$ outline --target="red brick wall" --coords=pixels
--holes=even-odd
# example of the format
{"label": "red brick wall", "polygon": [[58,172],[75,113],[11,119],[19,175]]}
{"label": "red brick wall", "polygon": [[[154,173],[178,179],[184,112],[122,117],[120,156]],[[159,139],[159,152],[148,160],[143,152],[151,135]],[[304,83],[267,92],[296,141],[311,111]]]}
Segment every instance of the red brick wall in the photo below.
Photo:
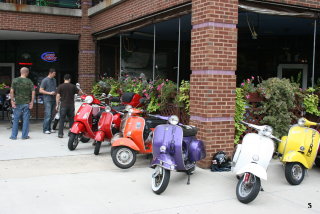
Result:
{"label": "red brick wall", "polygon": [[132,0],[127,0],[118,5],[110,8],[99,14],[95,15],[91,18],[93,30],[93,32],[97,32],[111,27],[119,24],[124,23],[137,18],[163,10],[186,2],[190,2],[190,0]]}
{"label": "red brick wall", "polygon": [[57,33],[74,34],[80,34],[80,22],[81,18],[79,17],[56,16],[52,15],[36,14],[30,13],[14,12],[0,11],[0,30],[11,30],[20,31],[43,32]]}
{"label": "red brick wall", "polygon": [[219,150],[227,151],[230,156],[233,150],[234,132],[234,121],[233,121],[235,101],[236,75],[235,77],[237,53],[237,30],[236,26],[238,19],[238,0],[218,0],[214,1],[198,0],[192,0],[192,23],[193,27],[191,41],[191,67],[192,71],[191,80],[191,96],[190,105],[191,123],[199,127],[198,137],[205,142],[207,155],[206,159],[198,164],[206,168],[211,165],[212,156]]}
{"label": "red brick wall", "polygon": [[92,37],[91,32],[92,32],[91,21],[88,15],[87,11],[91,6],[91,0],[82,0],[81,3],[82,12],[81,27],[81,34],[79,42],[79,73],[78,80],[81,85],[81,87],[85,93],[90,93],[92,86],[95,81],[96,68],[95,61],[95,44]]}

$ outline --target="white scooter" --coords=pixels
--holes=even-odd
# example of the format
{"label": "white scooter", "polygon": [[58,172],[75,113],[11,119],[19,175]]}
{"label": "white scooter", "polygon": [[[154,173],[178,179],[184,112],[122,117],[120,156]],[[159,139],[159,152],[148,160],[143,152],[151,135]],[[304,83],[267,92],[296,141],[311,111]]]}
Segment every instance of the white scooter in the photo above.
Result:
{"label": "white scooter", "polygon": [[262,190],[261,183],[260,179],[267,180],[267,169],[274,152],[274,143],[272,139],[281,141],[272,135],[273,128],[266,125],[260,126],[244,122],[242,123],[258,131],[258,133],[249,133],[244,136],[242,143],[237,146],[232,162],[232,171],[236,173],[236,174],[239,179],[236,189],[236,194],[239,201],[246,204],[254,200],[257,196],[260,190]]}

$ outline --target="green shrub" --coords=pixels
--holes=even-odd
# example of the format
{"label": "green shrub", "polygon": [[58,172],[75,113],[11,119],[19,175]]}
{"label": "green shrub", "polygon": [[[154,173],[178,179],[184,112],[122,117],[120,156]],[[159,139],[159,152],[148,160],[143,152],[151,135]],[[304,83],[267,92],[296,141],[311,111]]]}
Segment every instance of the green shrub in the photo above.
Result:
{"label": "green shrub", "polygon": [[248,104],[246,101],[246,99],[244,97],[244,90],[241,88],[237,88],[236,91],[236,99],[235,114],[234,118],[235,124],[235,136],[234,143],[237,144],[239,143],[240,137],[244,132],[246,129],[245,125],[244,125],[240,123],[244,118],[244,114],[246,113],[246,109],[245,109]]}
{"label": "green shrub", "polygon": [[293,119],[297,119],[292,112],[295,107],[295,94],[299,92],[299,88],[296,83],[292,83],[287,79],[271,78],[264,81],[258,85],[258,89],[260,94],[264,95],[265,99],[261,103],[261,110],[256,113],[259,114],[263,114],[264,118],[259,122],[262,124],[267,124],[273,127],[275,136],[280,137],[286,135],[289,129],[289,127]]}

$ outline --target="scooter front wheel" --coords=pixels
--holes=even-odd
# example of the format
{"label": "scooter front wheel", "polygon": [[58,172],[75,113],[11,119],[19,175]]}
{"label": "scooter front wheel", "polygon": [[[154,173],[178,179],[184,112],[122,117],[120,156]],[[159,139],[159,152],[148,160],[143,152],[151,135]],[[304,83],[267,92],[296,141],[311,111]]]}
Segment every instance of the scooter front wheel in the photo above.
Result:
{"label": "scooter front wheel", "polygon": [[95,155],[99,155],[99,153],[101,145],[101,141],[97,141],[95,145],[94,153]]}
{"label": "scooter front wheel", "polygon": [[286,163],[285,168],[285,176],[287,181],[292,185],[298,185],[303,181],[305,173],[305,169],[303,165],[301,163],[295,162],[288,162],[290,163]]}
{"label": "scooter front wheel", "polygon": [[70,133],[69,139],[68,142],[68,147],[70,151],[71,151],[75,150],[79,142],[79,135],[74,133]]}
{"label": "scooter front wheel", "polygon": [[245,204],[249,203],[254,200],[257,196],[261,188],[261,183],[260,178],[250,173],[245,173],[239,180],[236,189],[236,194],[239,201]]}
{"label": "scooter front wheel", "polygon": [[132,167],[134,164],[136,160],[136,152],[128,147],[122,146],[118,146],[120,147],[112,147],[111,151],[112,159],[115,165],[120,168],[122,169],[126,169]]}
{"label": "scooter front wheel", "polygon": [[170,170],[165,169],[159,166],[156,166],[155,170],[152,176],[152,189],[154,193],[159,194],[160,194],[165,191],[169,183],[170,177]]}

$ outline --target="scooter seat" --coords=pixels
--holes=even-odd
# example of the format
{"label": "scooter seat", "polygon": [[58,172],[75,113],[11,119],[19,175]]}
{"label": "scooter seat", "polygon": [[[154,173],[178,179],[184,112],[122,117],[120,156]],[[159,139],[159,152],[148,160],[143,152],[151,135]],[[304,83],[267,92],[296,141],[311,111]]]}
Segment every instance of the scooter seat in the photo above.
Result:
{"label": "scooter seat", "polygon": [[181,125],[181,127],[183,130],[183,137],[197,136],[196,135],[198,131],[198,128],[194,126],[186,125]]}
{"label": "scooter seat", "polygon": [[145,119],[146,128],[151,129],[149,128],[154,128],[159,125],[163,124],[167,124],[167,120],[160,119],[155,117],[153,118],[154,117],[150,117]]}
{"label": "scooter seat", "polygon": [[125,107],[124,105],[119,105],[121,106],[114,106],[111,108],[117,111],[122,111],[126,108]]}

